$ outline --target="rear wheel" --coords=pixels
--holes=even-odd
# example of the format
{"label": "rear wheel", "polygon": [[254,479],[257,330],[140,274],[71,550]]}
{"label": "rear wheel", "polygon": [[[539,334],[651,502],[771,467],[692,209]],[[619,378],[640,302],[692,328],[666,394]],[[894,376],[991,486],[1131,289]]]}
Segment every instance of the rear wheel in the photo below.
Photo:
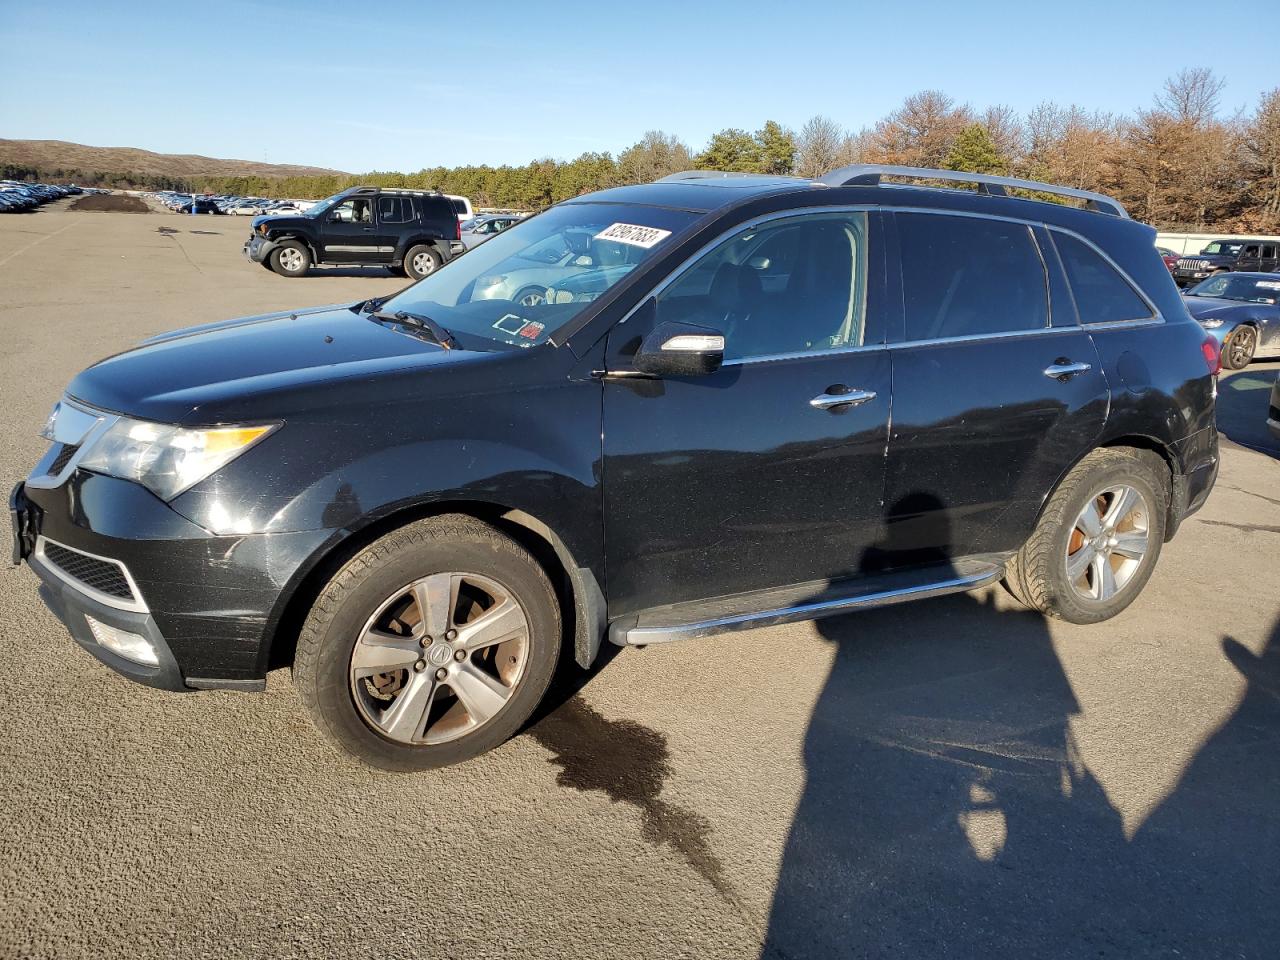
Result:
{"label": "rear wheel", "polygon": [[403,263],[404,270],[413,280],[419,280],[435,272],[441,266],[443,261],[438,252],[428,245],[422,244],[410,248],[406,253]]}
{"label": "rear wheel", "polygon": [[1246,324],[1238,327],[1229,334],[1224,343],[1221,353],[1221,361],[1224,368],[1235,370],[1243,369],[1252,361],[1257,345],[1257,332],[1254,327]]}
{"label": "rear wheel", "polygon": [[284,241],[272,252],[270,257],[272,269],[278,274],[288,277],[299,277],[306,274],[311,264],[311,253],[305,245],[296,241]]}
{"label": "rear wheel", "polygon": [[494,748],[516,732],[540,702],[554,673],[560,647],[560,616],[555,594],[542,568],[525,549],[487,525],[466,516],[454,515],[420,521],[386,535],[351,560],[321,592],[300,634],[293,672],[302,702],[318,728],[339,747],[367,764],[389,770],[416,770],[453,764]]}
{"label": "rear wheel", "polygon": [[1118,448],[1095,450],[1076,466],[1052,495],[1034,533],[1007,566],[1005,585],[1018,599],[1048,615],[1075,623],[1093,623],[1113,617],[1133,602],[1151,576],[1163,545],[1169,493],[1168,469],[1156,454],[1141,450]]}

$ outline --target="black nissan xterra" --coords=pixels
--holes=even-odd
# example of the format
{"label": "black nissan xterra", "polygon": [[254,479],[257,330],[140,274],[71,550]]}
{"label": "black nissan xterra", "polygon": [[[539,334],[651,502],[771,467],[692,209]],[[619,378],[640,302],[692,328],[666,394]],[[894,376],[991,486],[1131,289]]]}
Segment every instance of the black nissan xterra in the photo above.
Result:
{"label": "black nissan xterra", "polygon": [[320,201],[305,213],[294,215],[268,215],[254,218],[244,252],[248,258],[286,277],[304,276],[313,264],[380,264],[416,280],[431,274],[461,249],[459,223],[450,199],[437,192],[355,187]]}
{"label": "black nissan xterra", "polygon": [[[179,329],[97,363],[73,379],[44,428],[50,449],[11,496],[15,555],[38,575],[41,595],[85,650],[126,676],[160,688],[262,690],[270,667],[291,662],[298,695],[322,732],[341,748],[375,766],[406,770],[456,762],[498,745],[530,718],[563,655],[589,667],[603,642],[644,645],[812,618],[1002,582],[1026,606],[1077,624],[1107,620],[1135,601],[1180,523],[1205,502],[1218,472],[1214,401],[1219,350],[1187,312],[1145,226],[1108,197],[1003,177],[854,165],[817,180],[691,173],[576,198],[520,223],[391,297]],[[1009,194],[1011,190],[1064,195],[1084,209]],[[963,181],[975,190],[909,185],[910,180]]]}

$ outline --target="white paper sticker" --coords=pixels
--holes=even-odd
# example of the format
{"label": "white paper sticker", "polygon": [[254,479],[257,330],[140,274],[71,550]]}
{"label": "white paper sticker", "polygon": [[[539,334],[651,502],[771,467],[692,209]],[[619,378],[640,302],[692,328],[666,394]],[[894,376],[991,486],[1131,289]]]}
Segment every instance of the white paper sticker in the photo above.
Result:
{"label": "white paper sticker", "polygon": [[594,236],[594,239],[607,240],[649,249],[655,246],[670,235],[671,231],[651,227],[622,223],[615,223]]}
{"label": "white paper sticker", "polygon": [[1280,281],[1257,281],[1256,287],[1260,288],[1280,290]]}

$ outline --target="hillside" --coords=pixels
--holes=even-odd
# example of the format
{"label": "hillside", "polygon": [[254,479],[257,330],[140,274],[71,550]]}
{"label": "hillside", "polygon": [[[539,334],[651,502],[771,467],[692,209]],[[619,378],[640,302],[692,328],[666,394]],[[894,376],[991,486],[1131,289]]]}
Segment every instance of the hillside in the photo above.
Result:
{"label": "hillside", "polygon": [[99,147],[54,140],[24,140],[0,139],[0,165],[33,168],[43,171],[66,170],[97,171],[108,173],[130,173],[181,179],[196,177],[250,177],[343,176],[344,172],[318,167],[289,164],[274,164],[242,160],[213,158],[196,155],[162,154],[130,147]]}

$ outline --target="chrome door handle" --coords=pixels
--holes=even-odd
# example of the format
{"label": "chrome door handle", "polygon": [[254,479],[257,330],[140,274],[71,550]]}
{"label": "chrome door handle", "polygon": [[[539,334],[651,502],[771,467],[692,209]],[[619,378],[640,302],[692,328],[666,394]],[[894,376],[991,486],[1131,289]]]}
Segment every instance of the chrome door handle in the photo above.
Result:
{"label": "chrome door handle", "polygon": [[1076,375],[1091,370],[1091,364],[1080,362],[1072,362],[1064,358],[1060,358],[1052,364],[1044,369],[1043,374],[1050,378],[1065,381]]}
{"label": "chrome door handle", "polygon": [[871,400],[878,396],[874,391],[852,390],[846,393],[836,393],[826,392],[815,397],[809,401],[810,406],[824,410],[840,406],[855,406]]}

